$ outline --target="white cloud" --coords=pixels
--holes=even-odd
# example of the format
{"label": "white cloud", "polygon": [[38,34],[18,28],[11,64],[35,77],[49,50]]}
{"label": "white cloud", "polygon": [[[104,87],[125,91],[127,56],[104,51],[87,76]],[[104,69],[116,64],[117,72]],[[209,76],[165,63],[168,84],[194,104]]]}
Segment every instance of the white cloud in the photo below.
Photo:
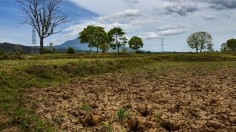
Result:
{"label": "white cloud", "polygon": [[140,33],[133,35],[141,35],[141,34],[145,29],[151,25],[153,25],[157,24],[158,20],[154,19],[156,18],[143,19],[143,17],[141,14],[140,10],[136,9],[126,9],[128,10],[120,11],[115,13],[109,14],[103,16],[99,16],[99,17],[89,21],[84,21],[78,24],[73,25],[63,30],[63,31],[66,35],[67,36],[78,36],[79,31],[80,32],[89,25],[92,25],[104,27],[106,31],[108,31],[113,28],[115,27],[119,27],[123,29],[127,34],[128,38],[133,33],[139,31]]}
{"label": "white cloud", "polygon": [[124,11],[123,11],[108,15],[101,16],[97,19],[100,21],[116,21],[123,20],[129,18],[137,17],[140,16],[140,11],[137,9],[129,9]]}
{"label": "white cloud", "polygon": [[147,32],[143,34],[143,39],[157,39],[168,36],[177,35],[182,34],[188,31],[185,27],[179,26],[175,27],[171,27],[161,28],[154,32]]}

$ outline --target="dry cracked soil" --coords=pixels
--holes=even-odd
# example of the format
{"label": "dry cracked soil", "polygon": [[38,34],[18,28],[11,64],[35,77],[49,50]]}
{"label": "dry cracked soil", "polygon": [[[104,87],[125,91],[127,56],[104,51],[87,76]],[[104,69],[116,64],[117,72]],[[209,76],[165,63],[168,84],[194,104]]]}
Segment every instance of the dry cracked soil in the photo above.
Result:
{"label": "dry cracked soil", "polygon": [[[41,89],[32,88],[24,93],[31,103],[27,103],[26,107],[35,109],[40,116],[58,127],[59,131],[95,131],[99,132],[114,131],[135,131],[139,132],[174,131],[184,132],[189,131],[198,132],[215,132],[220,131],[236,132],[236,69],[227,65],[214,68],[210,68],[202,69],[202,67],[197,66],[185,68],[185,67],[180,68],[176,65],[169,69],[161,67],[157,68],[154,66],[147,68],[141,68],[138,70],[102,74],[80,79],[69,84],[54,88],[52,87]],[[122,113],[118,116],[118,111]]]}

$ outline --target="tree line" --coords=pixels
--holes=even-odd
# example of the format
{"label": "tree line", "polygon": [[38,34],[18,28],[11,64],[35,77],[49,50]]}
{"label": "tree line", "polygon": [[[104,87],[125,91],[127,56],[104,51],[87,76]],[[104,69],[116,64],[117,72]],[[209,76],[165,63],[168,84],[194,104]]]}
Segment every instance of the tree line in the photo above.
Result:
{"label": "tree line", "polygon": [[107,50],[111,48],[118,51],[119,52],[122,47],[126,46],[127,42],[128,43],[130,48],[136,51],[141,48],[143,47],[143,42],[141,38],[136,36],[134,36],[128,41],[127,37],[123,36],[125,35],[125,32],[119,27],[115,27],[108,32],[105,31],[103,27],[91,25],[90,25],[85,28],[79,34],[79,38],[81,43],[88,43],[88,47],[90,48],[90,52],[91,52],[93,48],[97,48],[97,54],[100,48],[104,54],[105,53],[109,51]]}

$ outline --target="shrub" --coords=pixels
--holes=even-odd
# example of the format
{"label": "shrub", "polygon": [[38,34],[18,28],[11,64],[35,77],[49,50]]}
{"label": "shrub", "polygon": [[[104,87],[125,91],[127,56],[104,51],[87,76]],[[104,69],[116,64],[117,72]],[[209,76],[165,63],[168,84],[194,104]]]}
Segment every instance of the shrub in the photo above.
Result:
{"label": "shrub", "polygon": [[54,52],[46,48],[43,48],[43,53],[48,54],[52,53]]}
{"label": "shrub", "polygon": [[4,50],[0,49],[0,54],[1,56],[5,54]]}
{"label": "shrub", "polygon": [[116,118],[118,121],[122,121],[126,118],[128,114],[125,108],[121,107],[118,111],[116,117]]}
{"label": "shrub", "polygon": [[71,47],[69,47],[66,52],[66,53],[70,54],[74,54],[75,52],[73,48]]}
{"label": "shrub", "polygon": [[152,52],[150,51],[145,52],[148,54],[152,54]]}
{"label": "shrub", "polygon": [[8,58],[7,54],[5,54],[4,50],[0,49],[0,60],[7,59]]}
{"label": "shrub", "polygon": [[140,54],[145,54],[145,52],[143,51],[137,50],[139,51],[135,51],[135,53]]}

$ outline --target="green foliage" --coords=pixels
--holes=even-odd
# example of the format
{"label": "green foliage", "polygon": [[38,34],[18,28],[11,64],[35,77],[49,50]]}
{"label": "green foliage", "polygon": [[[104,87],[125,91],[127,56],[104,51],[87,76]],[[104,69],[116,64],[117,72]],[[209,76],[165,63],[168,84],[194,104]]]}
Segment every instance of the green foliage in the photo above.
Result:
{"label": "green foliage", "polygon": [[109,39],[106,32],[105,32],[104,28],[98,27],[97,26],[94,32],[95,39],[97,50],[98,53],[98,48],[99,46],[100,50],[101,48],[103,53],[107,52],[107,51],[109,48]]}
{"label": "green foliage", "polygon": [[0,49],[0,56],[3,56],[5,54],[4,50]]}
{"label": "green foliage", "polygon": [[145,54],[147,52],[141,51],[136,51],[136,53],[141,54]]}
{"label": "green foliage", "polygon": [[93,109],[91,105],[87,103],[85,103],[81,105],[80,109],[86,112],[91,112],[92,110]]}
{"label": "green foliage", "polygon": [[87,46],[91,48],[90,51],[91,53],[91,49],[94,47],[96,47],[97,48],[97,52],[98,52],[98,48],[101,48],[103,51],[104,52],[106,51],[108,46],[107,46],[109,39],[106,32],[105,31],[103,27],[95,26],[91,25],[86,27],[83,31],[78,34],[80,35],[79,38],[81,43],[86,43],[90,44]]}
{"label": "green foliage", "polygon": [[118,53],[120,51],[120,47],[123,46],[125,46],[127,42],[127,38],[123,36],[126,34],[125,33],[120,27],[116,27],[112,29],[108,32],[108,34],[109,40],[111,44],[110,46],[114,49],[118,49]]}
{"label": "green foliage", "polygon": [[227,42],[227,47],[228,47],[230,51],[236,51],[236,39],[229,39]]}
{"label": "green foliage", "polygon": [[136,36],[135,36],[131,38],[128,43],[129,43],[129,47],[134,50],[136,51],[144,46],[143,45],[142,39]]}
{"label": "green foliage", "polygon": [[227,43],[223,43],[221,46],[221,50],[220,48],[221,52],[226,52],[230,51],[230,49],[227,45]]}
{"label": "green foliage", "polygon": [[6,53],[2,54],[4,55],[0,55],[0,60],[8,60],[6,59],[11,60],[21,60],[25,59],[23,54],[22,53],[17,51],[18,52]]}
{"label": "green foliage", "polygon": [[116,119],[119,121],[123,121],[128,115],[128,113],[125,108],[121,107],[122,108],[119,108],[118,112],[117,110]]}
{"label": "green foliage", "polygon": [[49,54],[53,53],[53,51],[49,49],[45,48],[43,48],[43,53],[45,54]]}
{"label": "green foliage", "polygon": [[102,130],[100,131],[105,132],[114,132],[114,130],[112,126],[108,124],[104,123],[101,124],[101,128]]}
{"label": "green foliage", "polygon": [[82,32],[79,33],[79,38],[81,43],[88,43],[89,45],[89,47],[94,47],[95,45],[94,41],[94,37],[93,33],[96,27],[92,25],[88,26],[86,27],[88,28],[84,28]]}
{"label": "green foliage", "polygon": [[109,43],[105,42],[102,42],[99,46],[99,48],[103,51],[101,52],[106,53],[108,51],[109,47]]}
{"label": "green foliage", "polygon": [[208,49],[208,51],[213,51],[213,49],[212,38],[210,34],[206,32],[197,32],[192,34],[188,37],[187,42],[190,48],[195,49],[196,49],[197,54],[198,53],[199,49],[201,53],[204,49]]}
{"label": "green foliage", "polygon": [[71,47],[69,47],[66,52],[66,53],[70,54],[74,54],[75,52],[73,48]]}
{"label": "green foliage", "polygon": [[51,51],[55,52],[55,48],[52,46],[55,45],[51,42],[49,43],[50,49]]}
{"label": "green foliage", "polygon": [[148,54],[152,54],[152,52],[150,51],[145,52]]}
{"label": "green foliage", "polygon": [[7,54],[3,51],[5,50],[0,49],[0,60],[3,60],[8,58]]}

